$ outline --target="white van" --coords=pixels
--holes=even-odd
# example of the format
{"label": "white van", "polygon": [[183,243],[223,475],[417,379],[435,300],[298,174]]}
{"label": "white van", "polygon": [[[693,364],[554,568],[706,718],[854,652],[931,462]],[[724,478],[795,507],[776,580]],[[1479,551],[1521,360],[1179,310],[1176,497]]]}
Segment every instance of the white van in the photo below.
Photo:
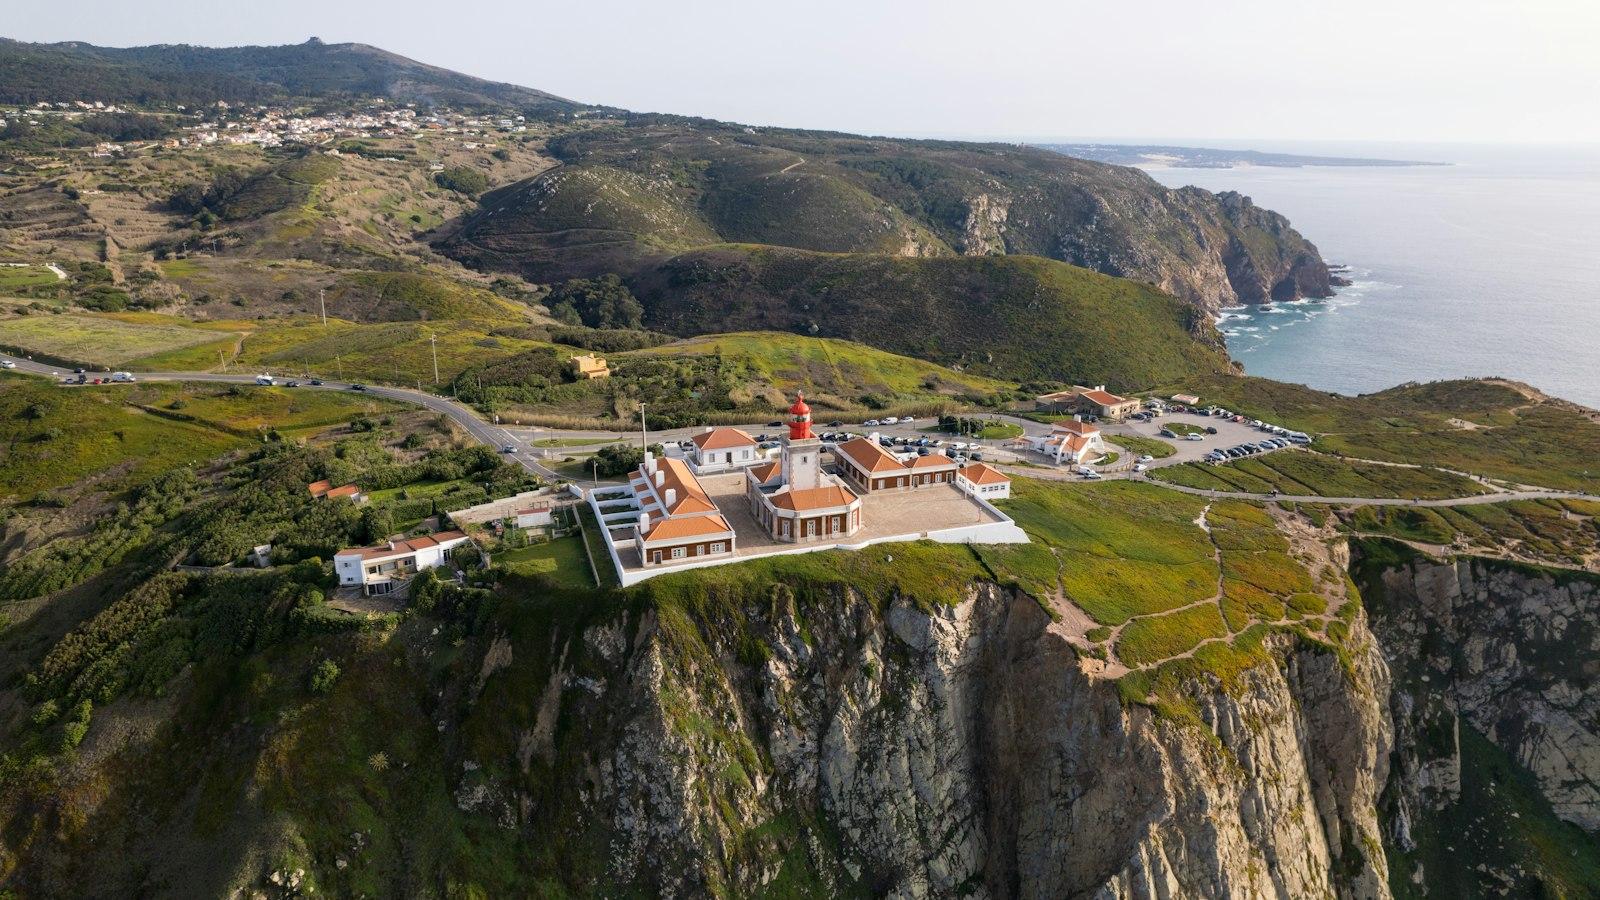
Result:
{"label": "white van", "polygon": [[270,386],[274,384],[274,380],[272,376],[267,374],[260,374],[255,377],[255,383],[258,385]]}
{"label": "white van", "polygon": [[116,382],[131,383],[136,381],[135,376],[129,372],[122,371],[120,372],[114,372],[111,376],[111,381]]}

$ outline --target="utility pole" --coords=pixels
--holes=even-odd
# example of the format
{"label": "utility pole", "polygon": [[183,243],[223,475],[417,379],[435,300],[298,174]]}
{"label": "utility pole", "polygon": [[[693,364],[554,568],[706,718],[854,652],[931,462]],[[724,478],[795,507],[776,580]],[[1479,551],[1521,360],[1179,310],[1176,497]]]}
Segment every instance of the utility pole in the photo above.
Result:
{"label": "utility pole", "polygon": [[638,410],[640,418],[641,428],[641,451],[648,451],[648,445],[645,412],[645,403],[641,400],[638,404]]}
{"label": "utility pole", "polygon": [[434,384],[437,386],[440,382],[436,349],[436,334],[430,334],[430,349],[432,357]]}
{"label": "utility pole", "polygon": [[336,364],[338,371],[339,380],[342,381],[344,380],[342,372],[342,358],[336,354]]}
{"label": "utility pole", "polygon": [[325,292],[323,289],[319,289],[319,302],[321,313],[321,323],[325,329],[327,322],[325,300]]}

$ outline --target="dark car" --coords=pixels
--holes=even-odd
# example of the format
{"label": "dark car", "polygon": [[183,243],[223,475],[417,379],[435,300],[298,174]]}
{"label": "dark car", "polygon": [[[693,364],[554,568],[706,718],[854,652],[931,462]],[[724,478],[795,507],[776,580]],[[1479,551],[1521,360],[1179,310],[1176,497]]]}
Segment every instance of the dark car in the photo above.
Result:
{"label": "dark car", "polygon": [[1214,435],[1219,433],[1217,428],[1209,426],[1205,428],[1206,433],[1209,434]]}
{"label": "dark car", "polygon": [[300,386],[300,382],[291,380],[291,381],[286,382],[284,386],[288,388],[296,388]]}
{"label": "dark car", "polygon": [[970,459],[974,461],[983,461],[984,457],[981,452],[974,452],[970,454]]}
{"label": "dark car", "polygon": [[363,384],[357,383],[351,385],[350,389],[354,391],[367,391],[367,386]]}
{"label": "dark car", "polygon": [[774,428],[778,428],[783,427],[783,422],[779,421],[772,421],[768,423],[766,427]]}
{"label": "dark car", "polygon": [[309,384],[313,386],[321,386],[325,383],[320,379],[314,378],[310,380]]}
{"label": "dark car", "polygon": [[85,374],[86,370],[82,367],[78,367],[74,369],[74,374]]}
{"label": "dark car", "polygon": [[838,421],[834,421],[828,423],[827,427],[832,428],[838,428],[842,427],[842,422]]}
{"label": "dark car", "polygon": [[516,449],[514,445],[508,444],[501,448],[502,453],[511,454],[515,453]]}

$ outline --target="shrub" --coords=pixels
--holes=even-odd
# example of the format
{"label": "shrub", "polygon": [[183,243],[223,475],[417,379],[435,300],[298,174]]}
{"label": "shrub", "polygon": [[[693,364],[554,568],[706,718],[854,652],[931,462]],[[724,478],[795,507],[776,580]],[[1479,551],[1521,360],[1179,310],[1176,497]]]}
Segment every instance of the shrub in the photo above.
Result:
{"label": "shrub", "polygon": [[434,176],[435,183],[446,189],[469,195],[476,195],[488,189],[489,183],[487,176],[473,167],[457,166],[445,169]]}
{"label": "shrub", "polygon": [[331,693],[341,674],[339,666],[330,659],[324,659],[312,672],[309,683],[310,690],[315,694],[324,695]]}

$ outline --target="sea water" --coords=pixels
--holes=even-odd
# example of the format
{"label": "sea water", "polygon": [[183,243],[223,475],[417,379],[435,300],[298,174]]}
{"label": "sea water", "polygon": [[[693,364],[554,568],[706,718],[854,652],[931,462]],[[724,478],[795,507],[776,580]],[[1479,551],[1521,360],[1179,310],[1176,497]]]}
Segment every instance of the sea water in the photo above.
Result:
{"label": "sea water", "polygon": [[1469,376],[1502,376],[1529,383],[1547,392],[1600,409],[1600,147],[1440,146],[1257,147],[1292,152],[1445,161],[1447,166],[1188,169],[1153,168],[1146,171],[1167,186],[1195,185],[1213,191],[1236,190],[1283,215],[1353,282],[1328,300],[1225,310],[1217,326],[1248,373],[1345,393],[1365,393],[1405,382]]}

